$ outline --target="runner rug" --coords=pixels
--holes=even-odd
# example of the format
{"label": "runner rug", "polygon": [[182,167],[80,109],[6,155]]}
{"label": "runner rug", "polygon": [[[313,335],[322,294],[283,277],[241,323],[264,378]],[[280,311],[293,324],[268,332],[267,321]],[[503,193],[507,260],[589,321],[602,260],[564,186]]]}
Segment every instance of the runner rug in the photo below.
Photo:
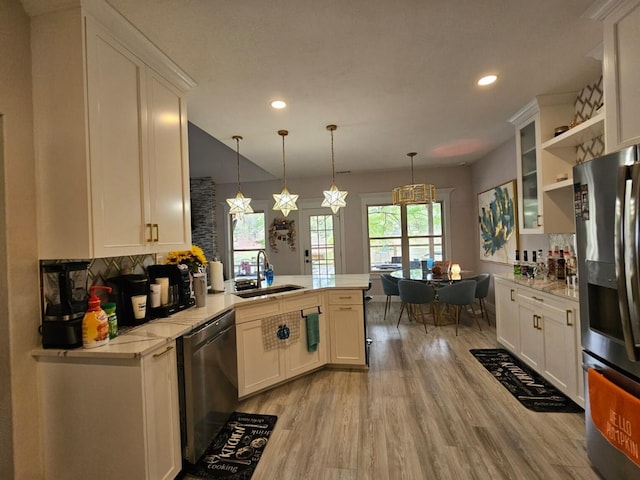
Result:
{"label": "runner rug", "polygon": [[234,412],[229,418],[226,424],[214,439],[200,460],[194,465],[188,465],[183,471],[187,478],[193,477],[216,480],[249,480],[258,464],[277,420],[277,416],[252,414]]}
{"label": "runner rug", "polygon": [[522,405],[531,410],[538,412],[575,413],[583,412],[583,409],[544,379],[536,372],[525,365],[504,349],[474,349],[470,351],[474,356],[510,393],[519,400]]}

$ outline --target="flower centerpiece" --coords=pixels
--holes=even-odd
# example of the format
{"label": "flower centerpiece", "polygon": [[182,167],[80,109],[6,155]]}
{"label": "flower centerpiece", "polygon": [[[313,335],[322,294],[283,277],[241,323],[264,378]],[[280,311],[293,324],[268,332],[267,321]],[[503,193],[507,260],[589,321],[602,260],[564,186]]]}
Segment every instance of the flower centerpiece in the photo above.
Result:
{"label": "flower centerpiece", "polygon": [[176,251],[170,251],[167,255],[165,264],[179,264],[186,265],[192,274],[204,271],[207,261],[203,251],[198,245],[192,245],[190,250]]}

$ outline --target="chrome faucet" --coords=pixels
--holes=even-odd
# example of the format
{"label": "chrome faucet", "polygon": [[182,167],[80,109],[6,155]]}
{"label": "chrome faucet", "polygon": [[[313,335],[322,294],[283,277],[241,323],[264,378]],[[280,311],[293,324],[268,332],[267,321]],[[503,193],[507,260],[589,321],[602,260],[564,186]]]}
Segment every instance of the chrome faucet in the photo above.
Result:
{"label": "chrome faucet", "polygon": [[256,259],[257,275],[257,289],[261,288],[260,264],[260,260],[261,254],[264,258],[263,263],[263,270],[266,275],[266,271],[268,268],[268,257],[265,249],[260,249],[258,252]]}

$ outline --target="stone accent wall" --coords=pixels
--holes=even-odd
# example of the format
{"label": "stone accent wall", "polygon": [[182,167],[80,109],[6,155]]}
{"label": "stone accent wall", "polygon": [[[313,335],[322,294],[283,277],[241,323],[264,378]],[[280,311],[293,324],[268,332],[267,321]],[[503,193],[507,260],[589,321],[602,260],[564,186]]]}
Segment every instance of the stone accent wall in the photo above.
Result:
{"label": "stone accent wall", "polygon": [[217,254],[217,238],[215,229],[216,213],[215,209],[216,197],[215,183],[211,177],[190,178],[191,202],[191,213],[192,243],[202,248],[208,261],[212,261]]}

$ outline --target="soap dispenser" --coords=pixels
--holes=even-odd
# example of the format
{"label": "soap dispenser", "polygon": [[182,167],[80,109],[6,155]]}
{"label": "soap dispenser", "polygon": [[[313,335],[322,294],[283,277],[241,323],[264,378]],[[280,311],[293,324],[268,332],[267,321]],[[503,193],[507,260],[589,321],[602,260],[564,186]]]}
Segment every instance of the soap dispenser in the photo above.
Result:
{"label": "soap dispenser", "polygon": [[265,272],[265,277],[267,286],[271,286],[273,284],[274,276],[273,264],[268,264],[267,268]]}
{"label": "soap dispenser", "polygon": [[88,301],[88,309],[84,316],[82,324],[82,339],[84,348],[95,348],[109,343],[109,328],[108,315],[102,310],[100,300],[95,293],[96,290],[104,290],[111,292],[111,287],[101,286],[91,286],[90,291],[91,295]]}

